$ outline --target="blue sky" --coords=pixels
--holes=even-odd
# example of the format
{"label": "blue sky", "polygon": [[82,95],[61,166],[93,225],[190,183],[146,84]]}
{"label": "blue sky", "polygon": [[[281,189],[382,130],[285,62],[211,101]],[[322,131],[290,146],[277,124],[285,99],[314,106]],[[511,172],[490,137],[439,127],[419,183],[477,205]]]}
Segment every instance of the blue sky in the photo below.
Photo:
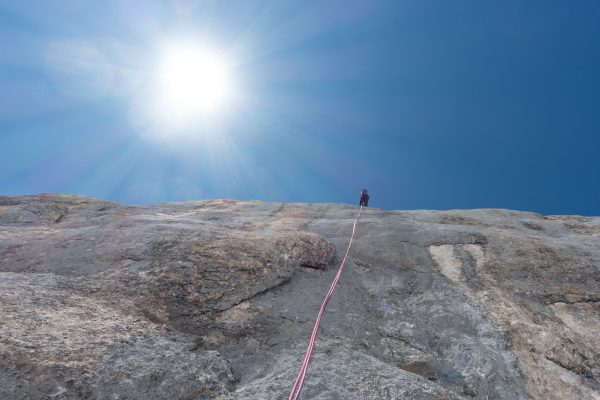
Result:
{"label": "blue sky", "polygon": [[[75,193],[133,204],[223,197],[291,202],[357,202],[359,189],[367,187],[372,195],[371,206],[393,209],[508,208],[551,214],[600,215],[600,4],[596,1],[326,1],[237,1],[166,2],[109,0],[102,2],[70,1],[0,2],[0,194]],[[236,97],[224,110],[184,127],[164,124],[149,105],[155,96],[150,87],[160,45],[183,38],[197,38],[231,60]]]}

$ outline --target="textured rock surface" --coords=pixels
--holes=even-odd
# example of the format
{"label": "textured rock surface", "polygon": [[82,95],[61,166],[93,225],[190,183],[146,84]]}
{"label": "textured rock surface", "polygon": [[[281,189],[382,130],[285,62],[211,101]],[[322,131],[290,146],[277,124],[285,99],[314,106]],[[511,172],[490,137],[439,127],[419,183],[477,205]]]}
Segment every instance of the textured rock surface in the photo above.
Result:
{"label": "textured rock surface", "polygon": [[[286,399],[301,361],[316,312],[346,246],[356,209],[345,205],[276,204],[222,200],[132,207],[77,196],[43,195],[22,197],[0,197],[0,398],[189,399]],[[600,399],[600,219],[564,216],[544,217],[537,214],[502,210],[390,212],[369,208],[361,219],[350,260],[324,317],[303,394],[305,399]]]}

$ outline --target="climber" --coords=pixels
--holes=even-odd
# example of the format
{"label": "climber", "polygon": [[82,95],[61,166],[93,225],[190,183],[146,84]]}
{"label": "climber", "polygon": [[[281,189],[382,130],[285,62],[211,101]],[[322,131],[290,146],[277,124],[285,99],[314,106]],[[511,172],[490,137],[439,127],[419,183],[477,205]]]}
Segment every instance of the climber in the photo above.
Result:
{"label": "climber", "polygon": [[368,189],[362,189],[361,194],[359,205],[361,206],[368,207],[369,196],[367,190]]}

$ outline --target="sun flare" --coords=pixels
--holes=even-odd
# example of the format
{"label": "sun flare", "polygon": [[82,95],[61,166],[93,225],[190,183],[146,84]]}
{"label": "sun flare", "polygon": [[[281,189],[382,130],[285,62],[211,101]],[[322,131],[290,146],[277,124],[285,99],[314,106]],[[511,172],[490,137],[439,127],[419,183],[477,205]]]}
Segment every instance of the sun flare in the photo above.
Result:
{"label": "sun flare", "polygon": [[196,116],[213,113],[226,105],[231,93],[230,69],[226,61],[215,52],[209,50],[193,44],[178,44],[167,47],[161,59],[159,71],[159,82],[161,102],[168,113],[178,118],[192,118]]}

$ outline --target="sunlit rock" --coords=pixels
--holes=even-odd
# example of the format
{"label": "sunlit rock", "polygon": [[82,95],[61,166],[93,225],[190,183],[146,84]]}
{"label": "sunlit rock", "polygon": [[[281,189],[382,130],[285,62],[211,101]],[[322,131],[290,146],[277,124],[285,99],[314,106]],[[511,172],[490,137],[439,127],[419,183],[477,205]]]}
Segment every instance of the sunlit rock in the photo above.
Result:
{"label": "sunlit rock", "polygon": [[[0,398],[197,399],[287,399],[304,353],[314,318],[347,245],[357,209],[348,205],[320,204],[285,204],[216,200],[133,207],[76,196],[42,195],[0,198]],[[505,210],[429,211],[386,211],[368,208],[360,220],[351,256],[323,320],[301,398],[311,399],[600,399],[600,218],[560,216],[555,217]]]}

